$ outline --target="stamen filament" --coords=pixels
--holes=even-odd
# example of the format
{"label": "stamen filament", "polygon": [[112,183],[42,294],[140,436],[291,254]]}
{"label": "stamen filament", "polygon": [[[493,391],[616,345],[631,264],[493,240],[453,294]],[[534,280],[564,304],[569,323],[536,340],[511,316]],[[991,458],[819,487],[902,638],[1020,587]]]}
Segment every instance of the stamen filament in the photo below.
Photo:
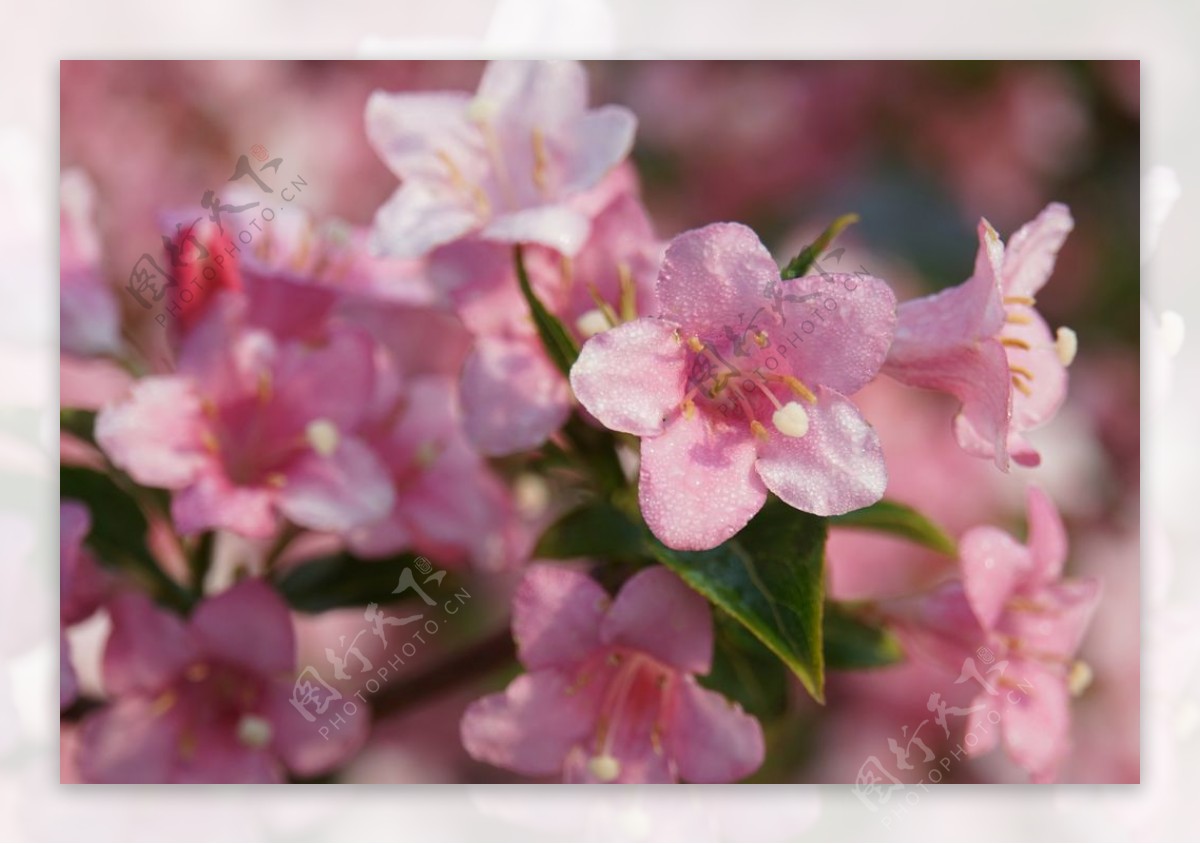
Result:
{"label": "stamen filament", "polygon": [[1025,296],[1006,296],[1003,300],[1004,304],[1009,305],[1023,305],[1031,307],[1035,305],[1035,300],[1033,297]]}
{"label": "stamen filament", "polygon": [[1001,344],[1008,347],[1017,348],[1030,351],[1031,347],[1029,343],[1021,339],[1015,338],[1002,337],[1000,340]]}

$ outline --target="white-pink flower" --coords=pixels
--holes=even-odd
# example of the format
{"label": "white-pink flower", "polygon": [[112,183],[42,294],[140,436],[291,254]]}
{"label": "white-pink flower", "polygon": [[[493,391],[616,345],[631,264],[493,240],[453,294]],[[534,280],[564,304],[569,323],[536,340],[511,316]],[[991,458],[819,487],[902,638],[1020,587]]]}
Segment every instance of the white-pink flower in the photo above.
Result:
{"label": "white-pink flower", "polygon": [[475,95],[464,92],[373,94],[366,108],[367,136],[392,171],[403,181],[398,191],[376,214],[376,241],[387,254],[412,257],[472,234],[509,243],[539,243],[572,255],[588,237],[588,217],[567,203],[571,198],[593,186],[626,157],[632,145],[637,119],[621,106],[587,107],[587,80],[582,64],[566,61],[499,61],[488,64]]}

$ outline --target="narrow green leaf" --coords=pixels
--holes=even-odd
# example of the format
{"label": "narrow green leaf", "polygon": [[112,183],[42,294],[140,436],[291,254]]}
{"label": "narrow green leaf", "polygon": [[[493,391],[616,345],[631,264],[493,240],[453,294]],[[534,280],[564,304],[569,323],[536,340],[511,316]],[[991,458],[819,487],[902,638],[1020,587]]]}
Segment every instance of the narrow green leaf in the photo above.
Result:
{"label": "narrow green leaf", "polygon": [[393,594],[405,569],[413,566],[418,558],[410,554],[402,554],[381,560],[362,559],[348,553],[339,553],[308,561],[289,570],[277,579],[276,586],[292,608],[305,613],[315,614],[343,607],[365,607],[368,603],[391,604],[410,596]]}
{"label": "narrow green leaf", "polygon": [[810,268],[833,241],[845,228],[859,221],[859,215],[851,213],[839,217],[831,223],[813,243],[805,247],[787,264],[782,268],[781,275],[782,280],[789,280],[801,277],[807,274]]}
{"label": "narrow green leaf", "polygon": [[[191,607],[192,596],[179,584],[164,573],[146,543],[149,522],[134,496],[109,476],[93,470],[74,466],[61,466],[60,471],[60,498],[78,500],[86,505],[91,515],[91,528],[84,542],[93,549],[103,564],[121,568],[149,588],[161,602],[185,611]],[[141,490],[146,499],[153,498],[152,490]]]}
{"label": "narrow green leaf", "polygon": [[772,496],[757,516],[731,540],[712,550],[699,552],[674,551],[654,541],[651,546],[654,557],[677,573],[690,585],[739,622],[786,663],[816,700],[823,703],[824,677],[823,627],[825,519],[792,509]]}
{"label": "narrow green leaf", "polygon": [[97,413],[93,411],[75,408],[62,408],[60,412],[60,428],[87,443],[95,445],[94,426]]}
{"label": "narrow green leaf", "polygon": [[578,355],[578,348],[560,321],[548,311],[539,299],[533,289],[524,264],[522,247],[518,244],[514,249],[514,261],[520,288],[529,307],[541,340],[551,359],[564,375],[569,375],[570,369]]}
{"label": "narrow green leaf", "polygon": [[632,559],[645,555],[646,532],[616,507],[605,501],[593,500],[559,518],[541,535],[532,557],[551,559],[568,559],[582,557],[613,559]]}
{"label": "narrow green leaf", "polygon": [[907,539],[949,556],[957,556],[956,543],[939,527],[919,512],[905,504],[885,499],[870,506],[831,518],[830,525],[836,527],[869,530],[893,534]]}
{"label": "narrow green leaf", "polygon": [[828,602],[825,607],[824,634],[826,667],[833,670],[858,670],[888,666],[904,660],[904,653],[899,642],[893,634],[882,625],[873,624],[853,614],[848,608],[833,602]]}

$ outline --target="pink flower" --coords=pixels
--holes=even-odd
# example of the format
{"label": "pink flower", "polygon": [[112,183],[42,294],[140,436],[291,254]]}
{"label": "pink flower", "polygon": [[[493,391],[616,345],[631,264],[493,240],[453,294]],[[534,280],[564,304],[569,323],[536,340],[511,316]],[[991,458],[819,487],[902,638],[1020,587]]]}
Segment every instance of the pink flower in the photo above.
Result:
{"label": "pink flower", "polygon": [[763,763],[764,743],[759,722],[720,696],[699,686],[694,676],[710,671],[713,636],[711,616],[704,600],[664,567],[644,569],[626,583],[614,601],[588,576],[559,566],[535,565],[530,568],[514,596],[513,632],[520,660],[530,672],[515,679],[504,692],[481,698],[468,708],[461,723],[464,746],[474,758],[533,777],[561,776],[568,782],[732,782],[749,775]]}
{"label": "pink flower", "polygon": [[793,507],[819,515],[838,514],[871,504],[882,496],[887,479],[878,436],[847,397],[873,379],[888,351],[895,320],[894,297],[886,283],[869,276],[823,275],[783,282],[771,256],[750,228],[725,222],[688,232],[670,242],[656,286],[662,315],[626,323],[589,339],[571,372],[571,384],[581,404],[607,427],[642,437],[639,494],[642,511],[651,530],[668,545],[682,549],[711,549],[736,533],[763,506],[769,489]]}
{"label": "pink flower", "polygon": [[[519,289],[511,249],[477,239],[458,242],[435,251],[430,257],[430,274],[437,287],[447,289],[457,312],[474,339],[474,347],[462,370],[461,390],[466,429],[472,441],[485,454],[500,456],[536,448],[561,427],[571,412],[572,400],[567,380],[548,356],[534,326],[529,308]],[[641,203],[633,171],[620,168],[572,204],[592,220],[590,237],[570,261],[548,248],[534,246],[525,251],[525,262],[532,286],[540,300],[578,342],[642,313],[657,313],[654,283],[663,250]]]}
{"label": "pink flower", "polygon": [[373,94],[366,108],[367,137],[403,184],[376,215],[376,235],[385,252],[412,258],[476,232],[481,238],[511,243],[540,243],[569,255],[578,250],[588,234],[588,218],[566,202],[592,186],[626,157],[632,145],[637,119],[625,108],[611,105],[588,110],[586,73],[579,63],[562,61],[536,62],[499,61],[488,64],[475,96],[460,92]]}
{"label": "pink flower", "polygon": [[120,312],[113,290],[106,280],[101,262],[101,248],[99,234],[95,226],[95,190],[90,180],[81,171],[73,170],[63,174],[60,191],[61,208],[60,219],[60,322],[61,344],[64,351],[80,355],[93,355],[113,352],[120,347]]}
{"label": "pink flower", "polygon": [[134,385],[127,400],[104,408],[96,422],[96,439],[111,460],[141,484],[177,491],[172,500],[172,516],[183,534],[218,527],[259,539],[274,534],[280,513],[299,525],[316,530],[342,532],[385,516],[393,506],[393,492],[383,466],[355,433],[373,391],[373,345],[363,334],[347,330],[333,334],[320,345],[278,341],[263,331],[240,328],[233,299],[207,312],[181,351],[178,375],[145,378]]}
{"label": "pink flower", "polygon": [[360,712],[327,739],[291,705],[295,666],[295,642],[290,613],[278,595],[261,581],[247,580],[199,605],[187,621],[156,606],[137,592],[121,595],[109,605],[113,627],[103,656],[103,682],[112,702],[83,721],[78,748],[79,770],[84,781],[107,783],[241,783],[282,781],[287,770],[308,777],[338,766],[356,751],[365,738],[369,719]]}
{"label": "pink flower", "polygon": [[66,707],[73,703],[78,693],[78,685],[71,657],[69,642],[66,636],[66,628],[83,621],[94,613],[104,601],[110,588],[110,581],[90,552],[82,544],[91,527],[90,515],[85,505],[77,501],[62,500],[60,507],[60,707]]}
{"label": "pink flower", "polygon": [[[1041,490],[1031,486],[1028,495],[1029,539],[1023,546],[1006,533],[991,526],[973,528],[962,537],[960,544],[965,594],[969,605],[1001,658],[1009,661],[1004,683],[998,697],[983,692],[975,701],[985,706],[971,716],[975,733],[984,733],[982,721],[993,704],[1000,706],[1005,746],[1010,756],[1039,782],[1052,781],[1069,748],[1069,700],[1073,689],[1079,691],[1089,672],[1082,663],[1072,663],[1100,597],[1100,585],[1097,579],[1062,580],[1062,570],[1067,551],[1067,536],[1056,508]],[[967,751],[975,756],[995,747],[997,731],[992,729],[982,742]]]}
{"label": "pink flower", "polygon": [[495,569],[506,566],[518,558],[518,529],[513,502],[507,488],[468,441],[462,430],[455,383],[447,376],[425,376],[410,380],[401,391],[398,384],[377,400],[362,435],[388,467],[395,491],[395,503],[386,518],[356,528],[347,536],[351,547],[362,556],[384,556],[409,548],[451,565],[468,560],[483,568]]}
{"label": "pink flower", "polygon": [[1053,202],[1034,220],[1022,227],[1011,239],[1007,250],[986,219],[979,224],[979,245],[973,277],[957,287],[900,305],[896,335],[883,371],[908,385],[950,393],[963,403],[954,424],[959,446],[975,455],[994,459],[998,467],[1007,471],[1010,458],[1022,465],[1035,466],[1041,458],[1022,434],[1052,420],[1066,395],[1066,366],[1074,359],[1076,336],[1069,328],[1060,328],[1055,338],[1034,307],[1036,294],[1049,279],[1057,253],[1074,224],[1066,206]]}

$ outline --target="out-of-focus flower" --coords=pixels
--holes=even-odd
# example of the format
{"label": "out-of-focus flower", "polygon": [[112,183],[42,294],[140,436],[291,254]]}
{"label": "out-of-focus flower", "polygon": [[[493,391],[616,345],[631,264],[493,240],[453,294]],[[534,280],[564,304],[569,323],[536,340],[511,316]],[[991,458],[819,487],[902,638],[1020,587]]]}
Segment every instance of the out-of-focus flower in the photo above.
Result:
{"label": "out-of-focus flower", "polygon": [[541,243],[569,255],[577,251],[588,235],[588,218],[567,201],[593,186],[626,157],[632,145],[637,119],[625,108],[611,105],[588,110],[586,74],[581,64],[566,61],[534,62],[501,61],[488,64],[475,96],[461,92],[373,94],[366,109],[367,136],[392,171],[403,180],[401,187],[377,213],[375,234],[384,251],[412,258],[474,233],[490,241]]}
{"label": "out-of-focus flower", "polygon": [[1069,210],[1053,202],[1034,220],[1019,229],[1006,248],[986,219],[979,224],[979,246],[973,276],[962,285],[900,305],[895,337],[883,371],[908,385],[947,392],[963,403],[954,425],[959,445],[972,454],[993,459],[1006,472],[1011,459],[1025,466],[1037,466],[1041,457],[1022,434],[1051,420],[1066,396],[1067,368],[1076,353],[1076,336],[1069,328],[1060,328],[1055,337],[1034,307],[1036,294],[1048,281],[1058,251],[1073,225]]}
{"label": "out-of-focus flower", "polygon": [[240,783],[282,781],[287,770],[308,777],[338,766],[356,751],[366,737],[367,718],[353,717],[327,738],[292,705],[295,640],[289,611],[280,597],[260,580],[247,580],[199,605],[187,621],[156,606],[136,592],[118,596],[109,605],[113,626],[104,654],[104,684],[113,701],[83,721],[78,744],[78,770],[84,782]]}
{"label": "out-of-focus flower", "polygon": [[120,345],[120,314],[113,291],[106,281],[101,266],[101,249],[99,236],[95,228],[95,189],[83,171],[72,170],[63,174],[61,183],[60,248],[61,287],[60,294],[60,344],[65,352],[81,355],[96,355],[115,351]]}
{"label": "out-of-focus flower", "polygon": [[412,380],[401,389],[398,384],[381,386],[389,395],[377,399],[362,432],[365,439],[388,468],[395,490],[395,503],[387,517],[354,529],[349,533],[350,546],[363,555],[382,556],[409,548],[428,555],[447,565],[469,560],[484,568],[500,568],[518,559],[519,529],[510,492],[464,437],[455,384],[446,376],[426,376]]}
{"label": "out-of-focus flower", "polygon": [[345,330],[315,348],[300,342],[279,342],[264,331],[241,328],[232,299],[227,307],[213,308],[188,339],[180,356],[179,375],[150,377],[135,383],[127,400],[105,407],[96,420],[96,439],[112,461],[141,484],[174,490],[171,513],[179,529],[186,534],[216,527],[259,538],[275,533],[279,512],[297,524],[317,530],[343,532],[387,515],[395,499],[383,466],[355,433],[373,391],[373,345],[363,333]]}
{"label": "out-of-focus flower", "polygon": [[725,222],[676,236],[668,247],[657,285],[661,318],[642,318],[594,336],[584,347],[571,373],[571,383],[582,405],[607,427],[642,437],[639,500],[648,525],[669,546],[685,549],[713,548],[736,533],[764,505],[768,489],[793,507],[822,516],[867,506],[881,498],[887,479],[878,437],[847,397],[873,379],[886,355],[895,323],[895,299],[888,285],[874,277],[830,274],[782,282],[777,265],[751,229]]}
{"label": "out-of-focus flower", "polygon": [[709,672],[713,642],[712,621],[706,602],[664,567],[649,568],[630,578],[613,601],[590,577],[563,567],[531,566],[514,597],[513,631],[521,661],[530,672],[515,679],[504,692],[483,698],[469,707],[462,721],[463,743],[473,757],[535,777],[559,775],[573,782],[731,782],[747,776],[761,764],[765,751],[759,722],[716,693],[700,687],[694,675]]}
{"label": "out-of-focus flower", "polygon": [[[434,285],[448,291],[458,314],[475,340],[462,372],[462,401],[467,432],[478,448],[490,455],[506,455],[538,446],[563,424],[572,409],[568,381],[551,361],[537,333],[528,306],[520,291],[512,256],[507,248],[475,239],[446,246],[431,254],[429,270]],[[654,283],[663,251],[639,198],[636,175],[622,167],[574,203],[593,220],[590,236],[576,255],[570,260],[547,248],[532,246],[523,253],[530,283],[540,300],[574,338],[582,341],[603,330],[657,310]]]}
{"label": "out-of-focus flower", "polygon": [[78,692],[78,685],[66,633],[67,627],[82,621],[94,613],[105,600],[110,583],[89,551],[82,544],[91,526],[91,519],[86,506],[76,501],[64,500],[60,505],[60,707],[67,707],[73,702]]}
{"label": "out-of-focus flower", "polygon": [[[990,526],[974,528],[962,537],[960,546],[965,594],[974,613],[1003,658],[1008,659],[1008,688],[999,695],[1004,743],[1009,755],[1039,782],[1052,781],[1069,748],[1069,699],[1072,691],[1085,689],[1090,671],[1083,663],[1071,663],[1100,597],[1100,584],[1096,579],[1062,580],[1062,570],[1067,554],[1067,536],[1054,504],[1037,487],[1030,487],[1028,500],[1029,544],[1021,545],[1005,532]],[[980,707],[970,722],[984,738],[966,752],[977,756],[993,748],[999,740],[999,731],[986,731],[985,711],[996,696],[985,692],[975,700]]]}

